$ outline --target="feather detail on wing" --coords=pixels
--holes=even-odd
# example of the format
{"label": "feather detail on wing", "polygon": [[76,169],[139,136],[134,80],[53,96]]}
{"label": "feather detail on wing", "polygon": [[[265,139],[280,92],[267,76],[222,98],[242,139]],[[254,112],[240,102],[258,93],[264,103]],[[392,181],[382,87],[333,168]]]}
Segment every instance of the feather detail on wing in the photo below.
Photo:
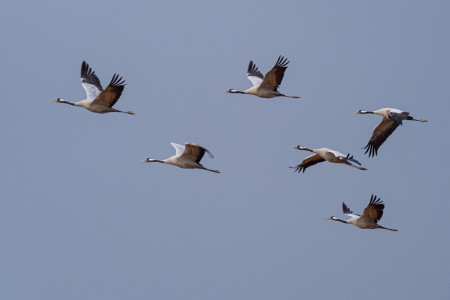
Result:
{"label": "feather detail on wing", "polygon": [[89,100],[93,100],[98,97],[98,96],[103,90],[99,79],[89,65],[89,64],[84,61],[82,62],[81,71],[81,79],[82,85],[86,92],[88,101]]}
{"label": "feather detail on wing", "polygon": [[264,77],[253,62],[252,60],[251,60],[248,67],[247,74],[248,79],[251,81],[253,86],[259,86],[263,80],[264,78]]}
{"label": "feather detail on wing", "polygon": [[121,95],[123,90],[124,90],[124,79],[123,81],[121,76],[120,79],[118,74],[114,74],[114,75],[110,83],[106,89],[102,91],[94,101],[93,104],[101,105],[109,107],[111,107],[117,102]]}
{"label": "feather detail on wing", "polygon": [[396,112],[391,110],[389,113],[389,116],[393,122],[394,121],[397,125],[402,125],[402,122],[403,120],[408,118],[409,114],[409,112],[406,112],[402,111]]}
{"label": "feather detail on wing", "polygon": [[265,76],[260,86],[271,90],[277,91],[277,89],[281,83],[284,76],[285,71],[289,62],[286,57],[285,58],[281,56],[280,55],[275,65]]}
{"label": "feather detail on wing", "polygon": [[342,203],[343,213],[344,214],[346,215],[354,218],[355,217],[359,217],[359,215],[358,214],[354,214],[352,210],[348,208],[344,202]]}
{"label": "feather detail on wing", "polygon": [[294,172],[299,172],[297,173],[304,172],[305,172],[306,168],[307,168],[318,163],[326,161],[318,154],[314,154],[312,155],[307,157],[298,165],[294,167],[289,167],[294,169]]}
{"label": "feather detail on wing", "polygon": [[394,131],[398,126],[398,124],[391,120],[385,119],[383,119],[376,127],[373,132],[372,136],[368,143],[364,148],[365,150],[366,148],[365,154],[369,153],[369,157],[372,157],[376,155],[379,148]]}
{"label": "feather detail on wing", "polygon": [[175,143],[171,142],[171,145],[175,148],[176,152],[175,156],[181,156],[183,153],[185,149],[185,146]]}
{"label": "feather detail on wing", "polygon": [[369,204],[364,210],[362,215],[360,216],[362,217],[371,219],[375,221],[375,223],[380,220],[383,214],[384,205],[380,198],[377,199],[377,196],[373,195],[372,194]]}
{"label": "feather detail on wing", "polygon": [[188,158],[193,160],[199,164],[206,151],[208,153],[211,158],[214,158],[212,154],[207,149],[197,145],[189,143],[185,143],[185,149],[181,157],[184,158]]}

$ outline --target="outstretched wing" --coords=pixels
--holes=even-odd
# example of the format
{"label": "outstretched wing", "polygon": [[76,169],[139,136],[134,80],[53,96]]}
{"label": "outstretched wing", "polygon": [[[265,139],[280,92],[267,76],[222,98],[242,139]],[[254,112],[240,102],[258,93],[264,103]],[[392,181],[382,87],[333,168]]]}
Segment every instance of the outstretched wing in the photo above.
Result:
{"label": "outstretched wing", "polygon": [[318,163],[326,161],[318,154],[314,154],[312,155],[307,157],[298,165],[294,167],[289,167],[294,169],[294,172],[299,172],[297,173],[304,172],[305,172],[306,168],[307,168]]}
{"label": "outstretched wing", "polygon": [[284,76],[285,71],[289,62],[286,57],[285,58],[281,56],[280,55],[275,65],[265,76],[260,86],[271,90],[277,91],[277,89],[281,83]]}
{"label": "outstretched wing", "polygon": [[347,207],[347,206],[344,202],[342,203],[343,213],[346,215],[354,218],[355,217],[359,217],[359,215],[358,214],[354,214],[352,210]]}
{"label": "outstretched wing", "polygon": [[183,153],[185,149],[185,146],[175,143],[171,142],[171,145],[175,148],[176,152],[175,156],[181,156]]}
{"label": "outstretched wing", "polygon": [[398,127],[398,123],[388,119],[383,119],[376,127],[373,132],[372,136],[368,143],[363,149],[366,149],[365,154],[369,153],[369,157],[372,157],[376,155],[379,148],[394,131]]}
{"label": "outstretched wing", "polygon": [[389,113],[389,115],[390,119],[396,123],[398,124],[396,125],[402,125],[402,122],[403,120],[408,118],[409,114],[409,112],[400,111],[396,111],[393,109],[391,109]]}
{"label": "outstretched wing", "polygon": [[360,216],[363,218],[368,218],[374,221],[375,223],[380,220],[383,214],[384,204],[381,200],[381,199],[374,195],[372,195],[369,204],[364,210],[363,214]]}
{"label": "outstretched wing", "polygon": [[181,157],[187,159],[195,161],[196,163],[200,163],[201,160],[205,153],[206,151],[212,159],[213,158],[214,158],[212,154],[206,148],[190,143],[185,143],[185,149]]}
{"label": "outstretched wing", "polygon": [[81,79],[82,85],[86,92],[88,100],[92,100],[96,99],[103,89],[102,87],[99,79],[86,61],[82,61],[81,72]]}
{"label": "outstretched wing", "polygon": [[250,81],[251,81],[253,86],[259,86],[263,80],[264,78],[264,77],[253,62],[254,61],[250,60],[247,72],[247,76]]}
{"label": "outstretched wing", "polygon": [[114,74],[114,75],[110,83],[106,89],[101,92],[98,96],[93,102],[93,104],[101,105],[109,107],[112,107],[117,101],[120,97],[124,89],[125,83],[124,85],[125,80],[124,79],[123,81],[121,76],[120,79],[118,74]]}

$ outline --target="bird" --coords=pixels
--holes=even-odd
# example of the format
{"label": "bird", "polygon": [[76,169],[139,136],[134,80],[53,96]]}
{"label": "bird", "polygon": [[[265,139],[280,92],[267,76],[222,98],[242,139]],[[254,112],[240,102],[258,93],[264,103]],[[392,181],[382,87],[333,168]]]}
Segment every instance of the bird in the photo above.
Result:
{"label": "bird", "polygon": [[247,75],[248,79],[252,82],[253,86],[245,91],[239,91],[234,89],[230,89],[224,92],[226,93],[231,93],[248,94],[257,96],[261,98],[287,97],[292,98],[301,98],[298,96],[287,96],[281,93],[277,90],[282,81],[289,62],[287,59],[280,55],[274,67],[264,76],[262,74],[255,65],[251,59],[248,66]]}
{"label": "bird", "polygon": [[[345,155],[337,151],[326,148],[315,149],[310,149],[299,145],[291,147],[298,150],[304,150],[316,153],[306,158],[298,165],[294,167],[289,167],[295,169],[294,172],[305,172],[306,169],[311,166],[321,162],[328,161],[334,163],[342,163],[353,167],[362,170],[367,170],[366,168],[362,167],[360,163],[349,154]],[[351,163],[353,162],[359,165],[359,167]]]}
{"label": "bird", "polygon": [[409,112],[402,111],[398,109],[390,108],[383,108],[378,110],[372,111],[359,110],[354,114],[377,114],[383,117],[382,121],[376,126],[370,139],[367,145],[362,149],[366,149],[365,153],[370,157],[377,155],[378,149],[394,131],[399,125],[402,125],[402,120],[409,120],[423,122],[427,122],[427,120],[421,119],[416,119],[409,115]]}
{"label": "bird", "polygon": [[326,219],[354,225],[362,229],[378,229],[376,228],[384,229],[392,231],[398,231],[397,229],[391,228],[387,228],[377,224],[377,223],[381,218],[383,214],[384,204],[379,197],[377,199],[377,196],[372,194],[369,204],[363,211],[362,215],[355,214],[348,208],[344,202],[342,204],[344,214],[352,218],[348,220],[343,220],[333,216]]}
{"label": "bird", "polygon": [[133,115],[136,113],[129,111],[121,111],[112,107],[119,99],[124,89],[125,81],[118,74],[114,74],[107,88],[104,91],[98,77],[86,61],[83,61],[81,67],[81,79],[82,85],[86,92],[87,97],[86,99],[75,103],[67,101],[61,98],[55,100],[56,103],[63,103],[84,108],[92,112],[103,114],[103,113],[116,112],[125,113]]}
{"label": "bird", "polygon": [[205,168],[200,162],[206,151],[212,159],[214,158],[212,154],[205,148],[195,144],[189,143],[185,143],[185,146],[178,144],[172,142],[171,145],[176,149],[176,154],[164,160],[160,160],[149,158],[142,161],[145,162],[156,162],[174,165],[175,166],[186,169],[201,169],[217,173],[220,173],[220,171],[212,169]]}

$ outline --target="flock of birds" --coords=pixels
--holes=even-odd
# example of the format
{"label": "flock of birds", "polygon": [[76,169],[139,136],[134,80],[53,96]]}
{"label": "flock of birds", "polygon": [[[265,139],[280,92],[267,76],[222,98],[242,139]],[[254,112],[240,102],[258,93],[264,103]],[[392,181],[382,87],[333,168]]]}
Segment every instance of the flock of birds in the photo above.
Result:
{"label": "flock of birds", "polygon": [[[82,85],[86,92],[87,99],[77,102],[72,102],[59,98],[54,101],[84,108],[92,112],[99,113],[119,112],[134,115],[133,111],[123,111],[113,108],[124,90],[125,81],[115,73],[107,88],[103,89],[99,79],[87,62],[83,61],[81,68],[81,79]],[[252,60],[248,64],[247,77],[254,86],[244,91],[230,89],[224,92],[254,95],[262,98],[287,97],[292,98],[301,98],[297,96],[286,96],[278,91],[289,61],[280,55],[275,65],[264,77]],[[382,116],[382,121],[376,126],[368,143],[363,149],[366,149],[365,153],[370,157],[377,155],[378,149],[404,120],[427,122],[427,120],[413,118],[408,112],[390,108],[384,108],[374,111],[359,110],[356,114],[376,114]],[[200,162],[206,152],[213,159],[213,155],[205,147],[186,142],[184,146],[175,143],[171,143],[177,153],[164,160],[148,158],[143,161],[148,163],[155,162],[169,164],[186,169],[200,169],[219,173],[221,171],[204,167]],[[345,221],[333,216],[328,219],[356,226],[363,229],[374,229],[379,228],[394,231],[398,229],[387,228],[377,224],[383,214],[384,204],[377,196],[372,195],[369,203],[361,215],[354,214],[343,201],[343,213],[351,218]],[[292,167],[296,173],[304,172],[309,167],[318,163],[326,161],[333,163],[345,164],[360,170],[368,170],[349,154],[345,155],[337,151],[326,148],[310,149],[299,145],[292,148],[315,153],[305,158],[299,165]]]}

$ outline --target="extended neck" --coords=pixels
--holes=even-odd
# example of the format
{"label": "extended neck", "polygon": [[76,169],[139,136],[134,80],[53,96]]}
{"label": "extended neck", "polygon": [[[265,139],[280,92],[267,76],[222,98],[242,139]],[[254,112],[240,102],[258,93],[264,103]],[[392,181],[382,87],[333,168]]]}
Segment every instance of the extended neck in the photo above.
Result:
{"label": "extended neck", "polygon": [[355,113],[357,114],[374,114],[374,112],[372,111],[359,110],[359,111]]}
{"label": "extended neck", "polygon": [[330,220],[337,221],[347,224],[349,224],[347,221],[343,220],[333,216],[334,217],[327,218]]}
{"label": "extended neck", "polygon": [[301,146],[293,146],[292,148],[299,150],[303,150],[307,151],[312,152],[314,153],[315,152],[311,149]]}
{"label": "extended neck", "polygon": [[228,93],[232,93],[247,94],[245,92],[232,89],[229,90],[225,92]]}
{"label": "extended neck", "polygon": [[166,163],[166,162],[162,160],[147,158],[149,159],[147,159],[142,162],[150,162],[148,163],[152,162],[165,163]]}
{"label": "extended neck", "polygon": [[60,98],[57,99],[53,102],[59,103],[63,103],[68,104],[73,106],[77,106],[76,103],[74,103],[64,100]]}

